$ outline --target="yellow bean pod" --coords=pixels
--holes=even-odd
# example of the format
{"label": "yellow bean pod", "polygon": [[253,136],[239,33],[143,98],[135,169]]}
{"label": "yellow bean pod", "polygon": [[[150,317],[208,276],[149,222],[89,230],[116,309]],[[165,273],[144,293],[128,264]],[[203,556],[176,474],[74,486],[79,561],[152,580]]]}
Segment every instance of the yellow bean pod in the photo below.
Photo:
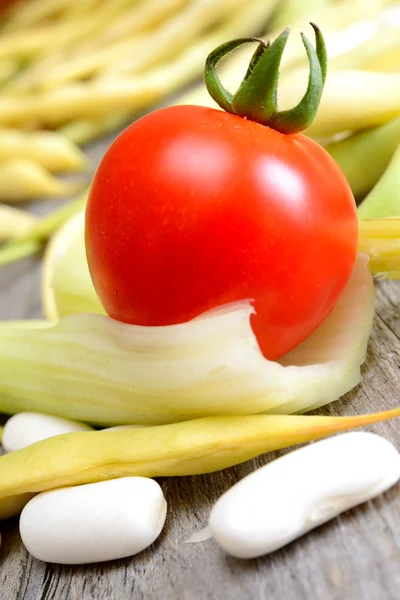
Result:
{"label": "yellow bean pod", "polygon": [[[358,130],[382,124],[400,115],[400,74],[395,74],[361,71],[328,71],[326,83],[317,115],[311,126],[306,130],[306,134],[315,137],[329,136],[341,132]],[[280,97],[283,108],[294,105],[298,99],[298,95],[305,83],[305,77],[304,72],[295,72],[281,82]]]}
{"label": "yellow bean pod", "polygon": [[[262,20],[266,20],[272,12],[275,5],[275,1],[267,6],[263,0],[257,0],[247,7],[244,15],[236,15],[231,21],[217,29],[198,44],[199,50],[197,54],[199,60],[192,73],[193,77],[201,73],[204,61],[209,50],[228,37],[251,34],[255,24]],[[97,119],[85,118],[78,118],[62,126],[59,131],[75,144],[83,145],[102,135],[107,134],[123,126],[133,119],[136,107],[132,106],[130,110],[114,112],[110,115],[97,117]],[[176,75],[186,77],[185,72],[191,68],[192,53],[188,51],[181,56],[180,60],[175,63]],[[170,82],[172,83],[175,76],[174,72]],[[112,85],[113,78],[108,83]],[[180,87],[178,82],[175,87]],[[103,80],[107,83],[107,77]]]}
{"label": "yellow bean pod", "polygon": [[[101,38],[94,44],[83,44],[70,56],[63,54],[53,57],[38,64],[27,72],[22,74],[17,83],[16,90],[48,90],[55,89],[83,77],[101,75],[103,71],[136,73],[146,68],[158,66],[189,46],[193,39],[210,29],[213,25],[219,27],[222,21],[222,28],[234,15],[243,16],[243,3],[239,0],[222,0],[216,4],[213,0],[193,0],[180,10],[158,25],[154,30],[136,33],[101,42]],[[264,2],[263,8],[265,21],[278,0],[270,0],[270,6]],[[251,0],[247,3],[246,11],[251,10],[252,4],[257,4],[259,0]],[[247,16],[243,19],[245,28]],[[164,7],[169,5],[165,2]]]}
{"label": "yellow bean pod", "polygon": [[0,59],[17,58],[23,58],[27,59],[36,55],[42,51],[47,47],[51,47],[52,42],[56,40],[57,36],[62,34],[64,28],[63,24],[59,24],[49,27],[41,27],[31,28],[28,35],[25,31],[16,30],[2,35],[0,39]]}
{"label": "yellow bean pod", "polygon": [[398,44],[394,44],[385,50],[382,50],[379,54],[371,56],[366,60],[364,62],[362,66],[364,70],[365,69],[373,71],[394,72],[398,72],[400,69],[400,53]]}
{"label": "yellow bean pod", "polygon": [[25,211],[6,205],[0,204],[0,243],[12,237],[25,234],[31,229],[38,219],[34,216]]}
{"label": "yellow bean pod", "polygon": [[52,131],[34,131],[30,132],[13,129],[0,129],[0,161],[5,161],[13,159],[23,159],[30,160],[39,164],[44,168],[52,172],[63,172],[76,171],[84,169],[87,163],[85,156],[73,143],[64,136],[59,133]]}
{"label": "yellow bean pod", "polygon": [[230,37],[251,34],[260,20],[266,17],[265,0],[254,0],[244,12],[235,12],[232,18],[219,27],[198,40],[175,59],[149,71],[145,74],[128,77],[113,77],[94,83],[68,85],[50,92],[31,95],[8,94],[0,97],[0,125],[19,125],[32,122],[54,125],[59,125],[74,119],[88,118],[95,120],[115,111],[121,112],[128,111],[133,113],[158,101],[191,81],[203,71],[205,59],[211,49]]}
{"label": "yellow bean pod", "polygon": [[[196,0],[188,4],[186,8],[178,13],[152,34],[144,38],[136,53],[128,54],[112,67],[116,73],[136,73],[160,64],[160,57],[164,60],[173,57],[201,33],[230,20],[236,15],[242,23],[241,29],[246,30],[246,19],[245,15],[252,6],[258,7],[258,0],[248,0],[244,9],[242,0],[221,1],[217,3],[213,0]],[[263,13],[260,17],[262,21],[266,22],[279,0],[269,0],[269,2],[264,2]]]}
{"label": "yellow bean pod", "polygon": [[[400,74],[393,74],[374,72],[347,70],[349,71],[329,71],[317,116],[311,126],[306,130],[306,134],[312,137],[327,137],[346,131],[355,131],[382,124],[400,115]],[[286,109],[298,103],[305,86],[307,77],[304,71],[293,71],[282,77],[278,91],[278,100],[281,108]],[[218,108],[215,102],[209,97],[204,85],[199,89],[194,89],[179,97],[175,104],[193,104]],[[228,78],[227,88],[231,81],[236,77]]]}
{"label": "yellow bean pod", "polygon": [[12,59],[6,59],[0,62],[0,86],[7,82],[18,70],[18,62]]}
{"label": "yellow bean pod", "polygon": [[[114,0],[110,2],[102,2],[99,6],[95,7],[96,1],[80,0],[79,3],[74,2],[63,18],[36,24],[34,28],[29,28],[29,34],[18,26],[14,27],[10,24],[12,30],[4,34],[0,40],[0,57],[17,57],[30,61],[30,65],[15,79],[12,85],[12,89],[25,89],[30,86],[35,87],[35,82],[46,76],[47,71],[69,59],[76,49],[85,47],[91,39],[97,39],[107,29],[114,18],[132,6],[132,0]],[[72,51],[66,54],[66,50]]]}
{"label": "yellow bean pod", "polygon": [[400,408],[378,413],[345,417],[329,416],[257,415],[251,416],[206,418],[161,426],[103,431],[70,433],[49,438],[0,458],[0,499],[62,487],[88,483],[133,475],[149,477],[193,475],[214,472],[246,461],[264,453],[328,436],[334,433],[394,418],[400,416]]}
{"label": "yellow bean pod", "polygon": [[[364,42],[355,48],[352,48],[348,51],[330,59],[329,66],[330,69],[359,69],[377,71],[387,71],[387,57],[398,54],[400,50],[399,38],[400,34],[400,27],[395,28],[377,29],[375,34],[367,37]],[[374,68],[368,68],[372,61],[374,61]]]}
{"label": "yellow bean pod", "polygon": [[98,46],[105,42],[116,39],[120,39],[126,36],[130,36],[137,32],[150,29],[165,20],[172,14],[179,10],[189,3],[189,0],[152,0],[152,2],[142,2],[128,10],[114,21],[107,29],[99,40],[96,40],[95,45]]}
{"label": "yellow bean pod", "polygon": [[381,278],[400,279],[400,218],[385,218],[387,219],[369,220],[361,220],[359,223],[359,250],[368,254],[370,258],[370,265],[372,270],[378,274]]}
{"label": "yellow bean pod", "polygon": [[8,519],[15,516],[19,514],[27,503],[32,499],[35,494],[29,493],[24,493],[15,496],[11,496],[0,499],[0,520]]}
{"label": "yellow bean pod", "polygon": [[71,0],[37,0],[29,2],[18,2],[16,6],[12,6],[9,10],[6,21],[2,29],[5,31],[17,30],[21,30],[25,28],[29,28],[57,15],[61,13],[71,4]]}
{"label": "yellow bean pod", "polygon": [[36,220],[26,232],[18,234],[15,238],[11,239],[0,248],[0,266],[34,255],[41,250],[45,241],[66,221],[72,216],[84,208],[88,192],[84,192],[83,194],[59,208]]}
{"label": "yellow bean pod", "polygon": [[11,159],[0,164],[0,201],[12,202],[14,203],[23,202],[37,198],[58,197],[69,196],[77,192],[81,185],[74,182],[68,182],[60,180],[54,177],[39,164],[30,160],[22,159]]}
{"label": "yellow bean pod", "polygon": [[69,140],[75,144],[82,146],[87,144],[96,138],[106,135],[119,129],[129,122],[131,118],[130,112],[115,112],[117,113],[95,120],[85,119],[72,121],[63,126],[58,131]]}

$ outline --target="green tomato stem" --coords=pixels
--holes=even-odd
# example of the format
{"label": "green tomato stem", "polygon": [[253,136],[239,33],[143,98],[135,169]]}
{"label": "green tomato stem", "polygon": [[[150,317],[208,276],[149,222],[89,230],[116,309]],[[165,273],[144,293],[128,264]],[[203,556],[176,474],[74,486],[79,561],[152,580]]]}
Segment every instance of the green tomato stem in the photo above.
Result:
{"label": "green tomato stem", "polygon": [[[205,68],[205,81],[208,91],[213,99],[224,110],[270,127],[284,134],[293,134],[308,128],[316,116],[326,78],[327,66],[327,55],[324,39],[319,29],[315,24],[311,23],[315,33],[316,47],[315,50],[304,34],[300,34],[307,53],[310,69],[307,89],[303,97],[297,105],[289,110],[279,111],[277,104],[277,91],[280,65],[289,34],[289,28],[285,29],[271,45],[258,38],[242,38],[230,41],[216,48],[207,58]],[[237,48],[251,42],[257,42],[258,46],[252,57],[244,79],[235,94],[231,94],[222,84],[217,74],[217,67],[220,61],[228,54]]]}

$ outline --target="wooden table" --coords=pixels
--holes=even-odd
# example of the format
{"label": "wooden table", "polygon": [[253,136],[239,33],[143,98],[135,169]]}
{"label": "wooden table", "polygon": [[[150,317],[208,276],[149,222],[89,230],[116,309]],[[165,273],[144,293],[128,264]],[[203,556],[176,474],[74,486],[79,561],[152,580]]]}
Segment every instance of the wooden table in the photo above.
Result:
{"label": "wooden table", "polygon": [[[91,566],[65,567],[43,563],[30,557],[21,544],[16,519],[1,524],[0,573],[0,600],[7,600],[190,600],[400,600],[400,485],[375,500],[350,511],[270,556],[250,561],[241,561],[226,556],[212,540],[196,544],[184,544],[191,534],[206,525],[210,508],[221,493],[246,474],[280,454],[272,453],[250,462],[212,475],[160,480],[169,505],[166,527],[153,547],[133,558]],[[384,282],[377,285],[377,313],[362,385],[338,402],[318,412],[322,414],[352,414],[394,407],[400,403],[400,284]],[[0,319],[37,318],[41,313],[39,288],[40,261],[26,260],[0,270]],[[374,425],[370,430],[382,435],[400,447],[400,420]],[[108,141],[94,147],[91,153],[95,161],[101,156]]]}

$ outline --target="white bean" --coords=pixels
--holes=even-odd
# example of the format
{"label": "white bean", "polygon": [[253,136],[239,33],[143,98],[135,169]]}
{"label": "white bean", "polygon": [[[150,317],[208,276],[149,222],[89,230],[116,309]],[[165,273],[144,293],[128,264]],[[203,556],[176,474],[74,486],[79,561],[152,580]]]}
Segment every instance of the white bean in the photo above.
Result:
{"label": "white bean", "polygon": [[127,477],[118,479],[44,492],[34,497],[23,509],[20,520],[20,531],[23,542],[30,554],[39,559],[48,562],[66,564],[82,564],[117,559],[137,554],[152,544],[162,531],[166,515],[166,503],[161,488],[154,480],[142,477]]}
{"label": "white bean", "polygon": [[400,455],[390,442],[374,434],[366,432],[352,432],[314,443],[281,457],[244,478],[220,497],[211,511],[209,526],[214,539],[227,553],[240,558],[254,558],[274,551],[344,511],[376,496],[395,484],[400,479]]}
{"label": "white bean", "polygon": [[80,422],[65,419],[45,414],[35,413],[23,412],[13,416],[6,422],[3,432],[2,445],[7,452],[18,450],[41,440],[57,435],[72,432],[93,430],[90,426]]}

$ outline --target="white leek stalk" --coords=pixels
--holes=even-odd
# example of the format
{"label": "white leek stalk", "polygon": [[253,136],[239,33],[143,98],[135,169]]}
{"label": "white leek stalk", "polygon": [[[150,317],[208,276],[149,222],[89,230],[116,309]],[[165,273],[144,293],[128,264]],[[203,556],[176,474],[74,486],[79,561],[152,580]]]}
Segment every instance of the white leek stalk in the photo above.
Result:
{"label": "white leek stalk", "polygon": [[307,410],[334,401],[361,381],[360,366],[364,359],[374,313],[374,289],[367,258],[360,255],[351,279],[333,312],[314,334],[279,362],[268,361],[262,356],[250,325],[251,306],[246,302],[224,308],[184,324],[164,327],[141,327],[120,323],[100,314],[79,314],[66,317],[54,326],[30,330],[10,327],[2,329],[0,337],[0,411],[10,413],[26,410],[49,413],[58,416],[100,424],[159,424],[215,415],[233,415],[254,414],[268,411],[289,413]]}

